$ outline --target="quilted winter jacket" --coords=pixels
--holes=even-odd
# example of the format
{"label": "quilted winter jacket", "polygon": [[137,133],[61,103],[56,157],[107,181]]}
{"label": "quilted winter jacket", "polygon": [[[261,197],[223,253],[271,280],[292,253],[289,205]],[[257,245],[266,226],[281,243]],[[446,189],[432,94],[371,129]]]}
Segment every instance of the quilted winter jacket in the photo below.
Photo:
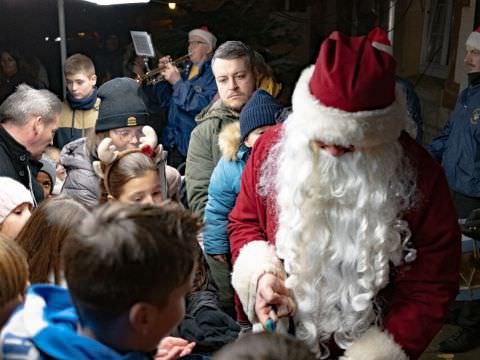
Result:
{"label": "quilted winter jacket", "polygon": [[185,174],[187,195],[190,209],[203,217],[204,209],[207,202],[208,188],[213,170],[220,159],[222,155],[218,143],[218,135],[225,125],[239,120],[239,113],[225,106],[221,100],[218,100],[207,108],[202,111],[196,118],[198,124],[196,128],[192,131],[190,143],[186,161],[186,170]]}
{"label": "quilted winter jacket", "polygon": [[62,150],[60,158],[60,162],[64,166],[67,173],[62,192],[74,198],[83,204],[89,207],[97,206],[100,193],[99,180],[92,167],[92,160],[86,153],[86,138],[81,138],[69,143]]}
{"label": "quilted winter jacket", "polygon": [[240,127],[238,122],[226,125],[219,136],[219,142],[223,155],[212,173],[208,190],[208,200],[205,209],[204,222],[205,226],[203,234],[205,253],[213,255],[230,253],[230,248],[227,232],[228,220],[228,215],[233,208],[238,194],[240,190],[240,184],[241,176],[250,152],[250,149],[244,144],[240,142]]}

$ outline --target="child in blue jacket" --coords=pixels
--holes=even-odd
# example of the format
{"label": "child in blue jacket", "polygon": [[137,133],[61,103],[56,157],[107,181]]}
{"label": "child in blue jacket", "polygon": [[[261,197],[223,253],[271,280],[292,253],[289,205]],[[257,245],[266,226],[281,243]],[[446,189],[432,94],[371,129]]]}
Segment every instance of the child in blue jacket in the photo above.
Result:
{"label": "child in blue jacket", "polygon": [[219,298],[221,306],[231,314],[233,303],[233,290],[230,284],[230,277],[231,267],[229,262],[230,252],[229,241],[227,233],[228,216],[234,205],[237,196],[240,190],[240,182],[242,173],[253,146],[257,139],[270,127],[276,123],[276,114],[282,110],[282,106],[270,94],[263,90],[257,90],[243,108],[240,114],[240,121],[227,125],[219,135],[219,145],[223,155],[212,173],[208,191],[208,199],[204,216],[205,228],[203,233],[204,241],[204,248],[213,277],[219,289]]}

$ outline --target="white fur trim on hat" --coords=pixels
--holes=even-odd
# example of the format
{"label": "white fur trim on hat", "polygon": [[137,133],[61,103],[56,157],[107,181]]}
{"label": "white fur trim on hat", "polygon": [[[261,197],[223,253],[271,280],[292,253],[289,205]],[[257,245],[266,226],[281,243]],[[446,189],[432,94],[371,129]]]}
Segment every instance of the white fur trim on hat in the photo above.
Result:
{"label": "white fur trim on hat", "polygon": [[255,305],[257,286],[258,280],[263,273],[272,273],[283,279],[285,278],[285,273],[281,262],[276,254],[273,246],[262,240],[250,242],[243,246],[237,259],[233,267],[232,278],[232,284],[239,297],[246,315],[251,323],[257,322],[257,318],[255,312]]}
{"label": "white fur trim on hat", "polygon": [[346,349],[345,354],[341,359],[342,360],[408,360],[408,357],[399,344],[396,343],[390,334],[376,327],[372,327],[364,333],[361,337],[356,340]]}
{"label": "white fur trim on hat", "polygon": [[349,112],[323,105],[318,99],[311,94],[309,85],[314,69],[314,64],[303,71],[296,85],[292,98],[292,112],[287,121],[303,129],[303,132],[313,139],[320,140],[326,143],[345,146],[370,147],[396,141],[406,126],[408,115],[406,109],[405,96],[401,88],[397,85],[395,94],[396,100],[389,106],[382,109],[367,111]]}
{"label": "white fur trim on hat", "polygon": [[7,177],[0,177],[0,224],[4,222],[5,218],[18,206],[25,203],[30,203],[33,207],[33,201],[32,196],[30,192],[24,185],[17,181],[11,178]]}
{"label": "white fur trim on hat", "polygon": [[467,37],[466,45],[476,49],[479,49],[480,51],[480,32],[474,31],[471,33],[470,34],[468,38]]}
{"label": "white fur trim on hat", "polygon": [[200,37],[207,42],[209,46],[213,49],[215,49],[216,45],[217,39],[211,32],[200,28],[189,31],[189,38],[192,36],[196,36]]}

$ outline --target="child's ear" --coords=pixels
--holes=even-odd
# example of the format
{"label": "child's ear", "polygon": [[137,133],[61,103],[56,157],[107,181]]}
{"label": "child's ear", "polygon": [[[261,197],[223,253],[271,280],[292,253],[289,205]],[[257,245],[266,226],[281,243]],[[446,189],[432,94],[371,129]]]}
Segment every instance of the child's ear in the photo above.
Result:
{"label": "child's ear", "polygon": [[92,81],[93,85],[94,86],[95,86],[97,81],[97,77],[96,74],[93,74],[90,79]]}
{"label": "child's ear", "polygon": [[151,324],[153,323],[154,311],[153,306],[149,304],[140,302],[135,304],[130,308],[129,313],[129,321],[132,328],[137,332],[143,335],[145,335],[149,333],[151,329]]}
{"label": "child's ear", "polygon": [[112,195],[108,194],[107,197],[108,202],[111,203],[115,201],[116,200]]}

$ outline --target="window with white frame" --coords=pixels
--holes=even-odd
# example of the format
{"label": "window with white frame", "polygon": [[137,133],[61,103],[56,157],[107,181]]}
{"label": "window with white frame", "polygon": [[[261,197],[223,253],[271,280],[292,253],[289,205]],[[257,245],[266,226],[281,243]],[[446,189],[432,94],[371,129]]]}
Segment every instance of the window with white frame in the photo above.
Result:
{"label": "window with white frame", "polygon": [[432,76],[446,79],[448,77],[449,45],[449,40],[452,17],[453,0],[426,0],[426,10],[424,20],[423,43],[422,48],[420,66],[420,72]]}

